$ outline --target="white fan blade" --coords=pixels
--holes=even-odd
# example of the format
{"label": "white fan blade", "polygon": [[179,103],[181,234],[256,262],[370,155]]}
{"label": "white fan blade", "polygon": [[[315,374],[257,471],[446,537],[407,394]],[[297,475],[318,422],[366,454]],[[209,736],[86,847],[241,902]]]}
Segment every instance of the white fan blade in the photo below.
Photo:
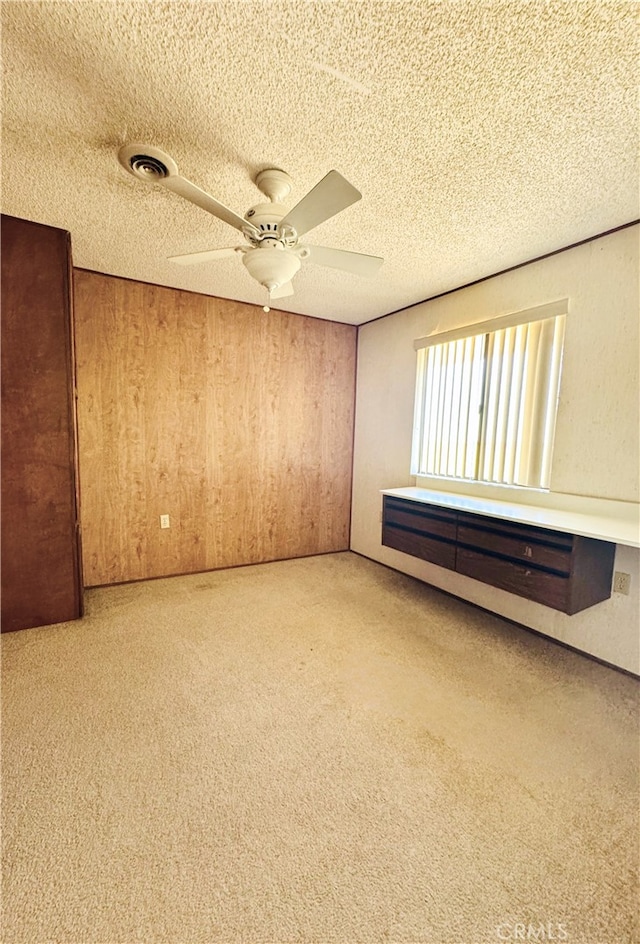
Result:
{"label": "white fan blade", "polygon": [[294,290],[293,285],[291,281],[285,283],[279,287],[273,290],[270,294],[270,299],[276,299],[286,297],[294,294]]}
{"label": "white fan blade", "polygon": [[185,178],[179,175],[170,175],[157,181],[158,183],[232,226],[241,231],[248,229],[259,232],[255,226],[205,192]]}
{"label": "white fan blade", "polygon": [[312,245],[306,246],[310,253],[307,261],[321,265],[343,270],[358,275],[369,277],[375,275],[383,263],[383,258],[327,247]]}
{"label": "white fan blade", "polygon": [[236,254],[236,247],[225,248],[215,249],[168,257],[168,261],[186,265],[195,264],[221,258],[230,257]]}
{"label": "white fan blade", "polygon": [[279,227],[290,226],[295,230],[299,237],[362,198],[362,194],[339,173],[335,170],[331,170],[280,222]]}

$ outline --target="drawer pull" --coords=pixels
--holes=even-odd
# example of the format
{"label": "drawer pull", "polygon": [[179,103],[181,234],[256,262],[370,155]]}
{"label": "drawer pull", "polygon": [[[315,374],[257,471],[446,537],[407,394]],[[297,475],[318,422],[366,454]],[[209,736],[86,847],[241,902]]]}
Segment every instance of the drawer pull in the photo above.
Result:
{"label": "drawer pull", "polygon": [[524,556],[528,558],[532,558],[533,554],[531,546],[525,546]]}

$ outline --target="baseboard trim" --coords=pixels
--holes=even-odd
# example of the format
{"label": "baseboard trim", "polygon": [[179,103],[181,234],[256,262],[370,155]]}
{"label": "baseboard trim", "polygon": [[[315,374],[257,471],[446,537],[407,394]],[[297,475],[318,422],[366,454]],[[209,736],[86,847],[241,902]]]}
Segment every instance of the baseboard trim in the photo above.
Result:
{"label": "baseboard trim", "polygon": [[351,552],[351,548],[347,547],[324,551],[319,551],[296,555],[292,557],[274,558],[257,561],[251,561],[217,567],[211,567],[200,570],[183,571],[152,575],[100,584],[84,585],[84,591],[122,586],[150,581],[201,575],[222,571],[270,564],[327,555]]}

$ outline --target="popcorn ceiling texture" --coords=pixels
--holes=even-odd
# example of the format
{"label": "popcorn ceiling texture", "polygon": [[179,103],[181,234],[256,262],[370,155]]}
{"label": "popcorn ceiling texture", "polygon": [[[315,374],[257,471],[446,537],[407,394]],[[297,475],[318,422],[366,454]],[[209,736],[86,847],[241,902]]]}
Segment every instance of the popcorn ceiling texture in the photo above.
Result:
{"label": "popcorn ceiling texture", "polygon": [[164,189],[135,181],[116,162],[121,144],[137,141],[156,145],[175,157],[181,173],[240,214],[263,198],[252,182],[257,171],[269,166],[283,167],[293,177],[292,206],[332,167],[360,188],[364,199],[311,232],[307,242],[384,256],[385,264],[372,281],[307,263],[294,279],[295,295],[277,302],[285,310],[353,323],[360,323],[627,222],[638,216],[637,6],[621,2],[514,3],[346,2],[178,2],[166,3],[2,3],[3,129],[3,212],[70,230],[76,266],[262,305],[265,294],[235,257],[186,269],[166,261],[166,256],[238,244],[238,232]]}

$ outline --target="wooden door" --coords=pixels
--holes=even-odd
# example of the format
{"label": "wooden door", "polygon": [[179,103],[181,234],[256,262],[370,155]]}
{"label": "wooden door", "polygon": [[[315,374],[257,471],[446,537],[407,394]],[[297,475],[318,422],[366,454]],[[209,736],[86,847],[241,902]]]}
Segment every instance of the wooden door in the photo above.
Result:
{"label": "wooden door", "polygon": [[70,236],[66,231],[2,215],[1,223],[2,251],[1,293],[2,299],[1,330],[2,454],[1,490],[2,506],[2,581],[1,624],[3,632],[75,619],[82,615],[82,584],[80,568],[77,491]]}

